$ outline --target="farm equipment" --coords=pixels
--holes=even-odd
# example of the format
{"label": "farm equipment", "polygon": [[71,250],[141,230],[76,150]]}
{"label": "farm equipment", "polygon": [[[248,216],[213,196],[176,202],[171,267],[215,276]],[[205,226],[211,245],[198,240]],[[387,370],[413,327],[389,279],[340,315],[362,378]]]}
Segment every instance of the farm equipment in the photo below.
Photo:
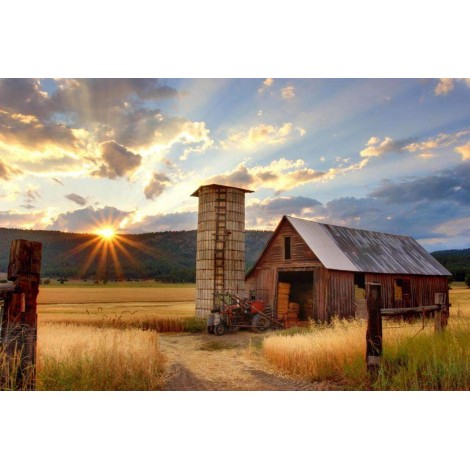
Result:
{"label": "farm equipment", "polygon": [[264,305],[263,301],[251,301],[229,293],[220,293],[214,293],[214,306],[207,320],[207,332],[219,336],[227,332],[235,332],[243,328],[247,328],[257,332],[263,332],[269,329],[280,329],[284,328],[283,324],[278,321],[273,311],[272,307]]}

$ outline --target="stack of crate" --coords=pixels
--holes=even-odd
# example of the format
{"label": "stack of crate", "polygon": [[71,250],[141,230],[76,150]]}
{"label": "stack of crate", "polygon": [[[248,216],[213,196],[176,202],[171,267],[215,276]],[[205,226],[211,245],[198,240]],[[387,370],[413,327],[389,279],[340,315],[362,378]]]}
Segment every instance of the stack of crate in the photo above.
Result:
{"label": "stack of crate", "polygon": [[285,317],[289,309],[289,298],[291,286],[289,283],[278,282],[278,287],[277,311],[278,317]]}

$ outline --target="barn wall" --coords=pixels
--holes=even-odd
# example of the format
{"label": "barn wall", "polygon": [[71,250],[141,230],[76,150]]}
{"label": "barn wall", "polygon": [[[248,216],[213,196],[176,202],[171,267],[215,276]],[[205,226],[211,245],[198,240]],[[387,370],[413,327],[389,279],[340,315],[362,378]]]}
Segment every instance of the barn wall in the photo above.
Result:
{"label": "barn wall", "polygon": [[354,275],[352,272],[336,271],[329,271],[329,276],[327,302],[327,314],[328,318],[335,316],[342,319],[345,318],[354,318]]}
{"label": "barn wall", "polygon": [[395,300],[394,289],[394,280],[397,279],[409,280],[411,289],[411,307],[434,304],[434,293],[446,293],[447,303],[449,299],[448,292],[448,284],[446,276],[427,276],[409,275],[375,274],[365,273],[365,283],[380,283],[381,285],[383,308],[393,308],[402,307],[402,301]]}
{"label": "barn wall", "polygon": [[263,269],[254,269],[246,279],[246,297],[249,297],[251,291],[255,291],[256,299],[261,300],[270,305],[275,305],[276,286],[277,278],[277,270],[274,268],[267,268]]}

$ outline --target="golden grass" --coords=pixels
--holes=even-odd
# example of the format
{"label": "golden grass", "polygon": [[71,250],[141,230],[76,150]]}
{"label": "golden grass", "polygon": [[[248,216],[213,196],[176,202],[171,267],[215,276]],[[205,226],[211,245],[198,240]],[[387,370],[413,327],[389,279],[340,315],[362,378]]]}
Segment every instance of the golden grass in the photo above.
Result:
{"label": "golden grass", "polygon": [[37,389],[42,390],[160,390],[163,385],[164,358],[159,349],[158,334],[150,331],[108,329],[89,326],[80,326],[47,324],[39,327],[38,340]]}
{"label": "golden grass", "polygon": [[[427,320],[425,329],[419,322],[412,325],[383,320],[384,367],[378,388],[385,389],[466,389],[470,386],[470,289],[454,289],[450,292],[452,305],[450,322],[445,335],[434,335],[433,319]],[[365,368],[366,323],[362,321],[334,321],[331,325],[324,327],[313,326],[303,334],[298,333],[291,336],[273,334],[263,341],[263,352],[267,360],[284,372],[311,380],[334,380],[344,383],[351,382],[351,388],[363,388],[369,386]],[[426,377],[422,377],[422,370],[426,370]]]}

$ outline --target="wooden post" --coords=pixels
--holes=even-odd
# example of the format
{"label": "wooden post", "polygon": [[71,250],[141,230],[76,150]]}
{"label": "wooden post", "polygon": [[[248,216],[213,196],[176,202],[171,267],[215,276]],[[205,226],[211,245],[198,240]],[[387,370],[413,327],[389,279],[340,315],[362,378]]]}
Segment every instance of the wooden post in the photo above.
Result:
{"label": "wooden post", "polygon": [[438,309],[434,315],[434,329],[435,333],[438,333],[444,331],[447,324],[448,314],[446,307],[446,298],[445,294],[441,293],[435,293],[435,303],[438,307]]}
{"label": "wooden post", "polygon": [[381,292],[381,285],[374,283],[367,283],[366,288],[367,308],[368,316],[367,314],[368,321],[366,337],[366,359],[367,367],[369,372],[377,372],[380,366],[380,360],[382,353],[382,324],[381,309],[382,305]]}
{"label": "wooden post", "polygon": [[8,279],[14,282],[14,291],[6,296],[0,336],[0,342],[2,346],[4,358],[0,379],[1,388],[14,389],[35,389],[36,366],[37,318],[37,297],[39,289],[42,249],[42,243],[20,240],[13,240],[11,245],[8,272]]}

